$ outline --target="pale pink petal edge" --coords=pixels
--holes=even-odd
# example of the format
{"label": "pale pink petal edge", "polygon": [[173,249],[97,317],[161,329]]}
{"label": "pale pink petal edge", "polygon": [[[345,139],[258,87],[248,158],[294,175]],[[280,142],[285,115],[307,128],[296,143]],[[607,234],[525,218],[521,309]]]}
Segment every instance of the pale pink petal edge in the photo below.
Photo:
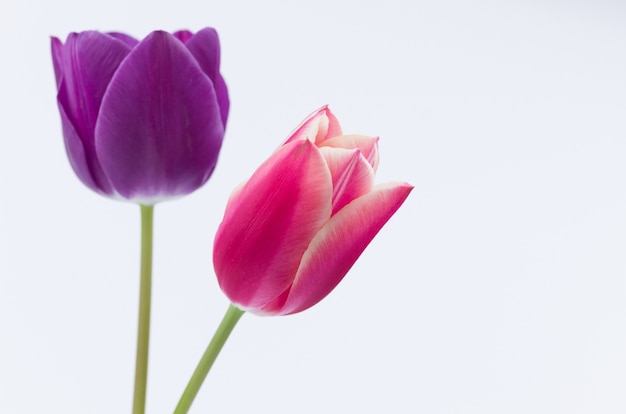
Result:
{"label": "pale pink petal edge", "polygon": [[300,312],[316,304],[330,293],[343,278],[367,246],[384,225],[404,202],[413,188],[409,183],[387,183],[375,186],[372,192],[355,200],[337,213],[318,233],[312,241],[304,255],[287,299],[282,307],[276,314],[284,315]]}

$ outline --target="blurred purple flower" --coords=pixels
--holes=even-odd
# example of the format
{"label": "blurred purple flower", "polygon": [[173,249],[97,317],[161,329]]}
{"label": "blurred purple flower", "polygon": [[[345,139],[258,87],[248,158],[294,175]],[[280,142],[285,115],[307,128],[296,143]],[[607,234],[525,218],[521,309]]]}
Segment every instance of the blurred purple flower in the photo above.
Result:
{"label": "blurred purple flower", "polygon": [[162,31],[154,31],[141,41],[124,34],[89,31],[70,34],[64,44],[56,37],[51,38],[52,55],[58,91],[57,100],[61,117],[66,149],[71,165],[82,182],[93,190],[105,196],[124,199],[147,205],[166,199],[189,194],[204,184],[214,171],[223,138],[229,107],[227,87],[220,73],[220,47],[217,32],[211,28],[205,28],[195,34],[188,31],[179,31],[172,34]]}

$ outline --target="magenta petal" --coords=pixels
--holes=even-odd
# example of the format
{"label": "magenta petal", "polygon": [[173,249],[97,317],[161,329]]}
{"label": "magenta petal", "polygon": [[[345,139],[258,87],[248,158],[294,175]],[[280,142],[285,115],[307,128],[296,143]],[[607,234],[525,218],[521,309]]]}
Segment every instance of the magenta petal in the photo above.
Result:
{"label": "magenta petal", "polygon": [[308,116],[289,136],[284,143],[293,142],[291,141],[307,139],[319,146],[326,140],[342,133],[340,125],[337,119],[327,106],[325,105]]}
{"label": "magenta petal", "polygon": [[216,30],[212,28],[205,28],[188,38],[184,41],[186,46],[195,58],[202,69],[212,81],[215,89],[224,127],[227,121],[229,110],[229,102],[228,91],[225,82],[220,73],[220,44],[218,35]]}
{"label": "magenta petal", "polygon": [[326,129],[324,135],[318,136],[315,143],[319,146],[323,145],[323,142],[328,139],[332,138],[336,136],[342,135],[342,130],[338,120],[335,115],[331,112],[329,108],[325,107],[325,114],[327,118],[327,122]]}
{"label": "magenta petal", "polygon": [[346,274],[373,238],[406,199],[413,187],[405,183],[389,183],[375,186],[372,192],[354,201],[331,218],[315,237],[305,253],[286,302],[278,313],[283,315],[300,312],[316,304],[331,292]]}
{"label": "magenta petal", "polygon": [[247,183],[229,200],[224,218],[215,237],[213,259],[217,277],[222,289],[232,302],[245,309],[258,310],[281,294],[289,287],[298,268],[300,260],[310,241],[330,216],[332,187],[330,175],[324,160],[318,150],[312,143],[307,141],[288,144],[280,148],[255,172]]}
{"label": "magenta petal", "polygon": [[193,57],[181,42],[166,32],[158,31],[152,33],[136,46],[120,66],[110,83],[103,101],[96,129],[96,148],[104,169],[117,192],[125,198],[148,204],[162,199],[190,193],[206,182],[215,167],[223,136],[223,128],[212,83],[200,68]]}
{"label": "magenta petal", "polygon": [[299,140],[309,140],[314,143],[316,142],[316,138],[320,132],[320,129],[324,129],[324,133],[326,131],[325,124],[327,125],[328,119],[326,116],[327,106],[323,106],[308,116],[288,137],[283,144]]}
{"label": "magenta petal", "polygon": [[327,147],[322,147],[320,150],[326,161],[332,176],[333,184],[332,213],[333,215],[351,201],[371,191],[374,184],[374,171],[370,165],[357,148],[353,150]]}

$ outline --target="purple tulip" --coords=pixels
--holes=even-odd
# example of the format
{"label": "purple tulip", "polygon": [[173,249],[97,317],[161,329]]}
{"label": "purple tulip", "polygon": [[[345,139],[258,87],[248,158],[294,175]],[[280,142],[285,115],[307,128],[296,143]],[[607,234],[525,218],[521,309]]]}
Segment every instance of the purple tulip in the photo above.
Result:
{"label": "purple tulip", "polygon": [[413,188],[409,183],[397,182],[375,185],[374,178],[378,162],[378,138],[360,135],[344,135],[337,119],[327,107],[322,107],[305,120],[272,156],[259,167],[249,180],[232,194],[228,202],[223,220],[216,234],[213,253],[214,267],[221,288],[234,305],[244,310],[264,315],[285,315],[300,312],[316,304],[332,291],[343,278],[370,242],[406,199]]}
{"label": "purple tulip", "polygon": [[220,72],[220,47],[217,32],[211,28],[206,28],[194,34],[188,31],[174,32],[154,31],[141,41],[124,34],[89,31],[70,34],[64,44],[53,36],[51,44],[58,93],[57,97],[66,149],[71,165],[82,182],[93,190],[105,196],[124,199],[147,205],[193,192],[206,182],[214,170],[222,142],[229,109],[228,91]]}

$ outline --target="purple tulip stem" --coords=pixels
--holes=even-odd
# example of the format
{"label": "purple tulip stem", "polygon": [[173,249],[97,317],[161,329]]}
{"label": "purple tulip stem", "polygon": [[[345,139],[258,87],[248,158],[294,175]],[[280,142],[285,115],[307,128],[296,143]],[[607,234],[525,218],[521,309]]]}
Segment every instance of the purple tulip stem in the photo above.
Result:
{"label": "purple tulip stem", "polygon": [[141,205],[141,257],[140,282],[139,315],[135,379],[133,409],[133,414],[144,414],[145,410],[147,383],[148,361],[150,324],[152,270],[153,230],[153,218],[154,206],[149,206]]}
{"label": "purple tulip stem", "polygon": [[182,396],[173,414],[186,414],[191,406],[203,382],[233,329],[241,317],[246,312],[230,304],[227,311],[222,320],[206,350],[196,368]]}

